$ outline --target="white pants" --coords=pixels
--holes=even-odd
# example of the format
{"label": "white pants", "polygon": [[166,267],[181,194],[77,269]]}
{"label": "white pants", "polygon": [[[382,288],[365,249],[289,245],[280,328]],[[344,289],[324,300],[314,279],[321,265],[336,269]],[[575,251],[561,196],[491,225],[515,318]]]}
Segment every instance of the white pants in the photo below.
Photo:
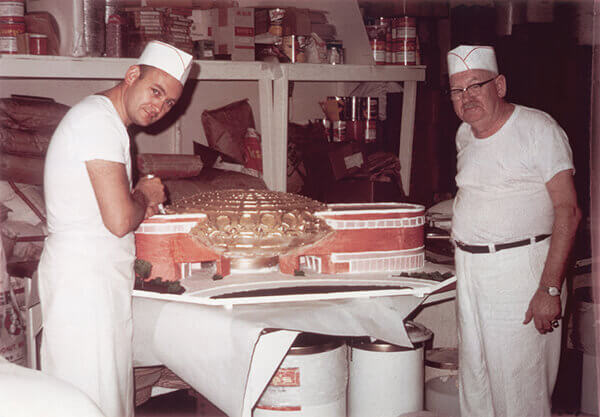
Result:
{"label": "white pants", "polygon": [[550,239],[532,245],[499,251],[493,254],[472,254],[456,248],[458,341],[459,355],[459,382],[461,417],[551,417],[551,398],[558,370],[561,344],[561,328],[543,335],[538,333],[532,320],[526,325],[522,324],[530,301],[537,289],[549,247]]}
{"label": "white pants", "polygon": [[111,239],[92,239],[84,237],[59,238],[52,236],[46,240],[39,268],[39,281],[43,323],[43,331],[41,351],[41,364],[43,372],[66,381],[85,392],[99,407],[106,417],[133,417],[132,321],[131,312],[131,293],[133,285],[133,251],[127,244],[117,248]]}

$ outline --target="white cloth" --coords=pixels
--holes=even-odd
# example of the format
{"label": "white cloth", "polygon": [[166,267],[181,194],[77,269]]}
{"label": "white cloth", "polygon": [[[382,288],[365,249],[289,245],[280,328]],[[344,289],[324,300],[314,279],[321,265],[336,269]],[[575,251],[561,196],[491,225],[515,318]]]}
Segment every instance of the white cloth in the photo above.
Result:
{"label": "white cloth", "polygon": [[0,416],[15,417],[30,417],[34,416],[55,417],[105,417],[90,398],[74,387],[67,383],[47,375],[39,371],[26,368],[7,361],[0,356]]}
{"label": "white cloth", "polygon": [[494,254],[473,254],[457,249],[455,255],[456,260],[459,351],[459,373],[461,417],[547,417],[551,415],[551,397],[557,374],[560,356],[561,334],[560,328],[551,333],[540,335],[531,320],[527,325],[522,325],[530,300],[538,287],[550,242],[550,238],[535,244],[501,251]]}
{"label": "white cloth", "polygon": [[455,240],[470,244],[507,243],[538,235],[551,233],[554,218],[552,202],[546,188],[546,183],[557,173],[564,170],[573,169],[572,154],[566,134],[548,114],[534,109],[516,105],[512,115],[497,133],[485,139],[479,139],[474,136],[469,125],[465,123],[461,124],[456,135],[457,154],[457,174],[456,179],[458,190],[453,206],[452,235]]}
{"label": "white cloth", "polygon": [[92,398],[107,417],[133,417],[132,335],[131,296],[134,281],[133,264],[135,257],[134,237],[132,233],[120,238],[113,235],[103,225],[100,213],[85,165],[85,161],[99,159],[123,163],[130,178],[129,136],[110,100],[102,96],[89,96],[69,111],[58,126],[47,152],[44,184],[50,234],[45,243],[38,272],[44,331],[41,352],[42,370],[79,388]]}
{"label": "white cloth", "polygon": [[481,70],[486,70],[498,74],[498,69],[494,49],[489,46],[465,45],[461,45],[448,52],[447,57],[448,68],[449,76],[463,71],[480,69]]}

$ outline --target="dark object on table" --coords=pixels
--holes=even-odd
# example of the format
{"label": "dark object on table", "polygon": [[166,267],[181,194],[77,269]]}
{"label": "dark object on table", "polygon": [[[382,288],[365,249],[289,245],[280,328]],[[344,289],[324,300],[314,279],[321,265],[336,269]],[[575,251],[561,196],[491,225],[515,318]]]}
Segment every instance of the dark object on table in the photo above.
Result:
{"label": "dark object on table", "polygon": [[427,279],[432,280],[437,282],[441,282],[453,276],[453,273],[449,272],[441,273],[439,271],[435,271],[430,273],[426,272],[403,272],[397,275],[393,275],[396,277],[407,277],[414,278]]}
{"label": "dark object on table", "polygon": [[135,284],[133,289],[155,292],[160,293],[177,294],[181,294],[185,292],[185,288],[181,285],[179,281],[164,281],[159,277],[149,281],[146,281],[136,276]]}

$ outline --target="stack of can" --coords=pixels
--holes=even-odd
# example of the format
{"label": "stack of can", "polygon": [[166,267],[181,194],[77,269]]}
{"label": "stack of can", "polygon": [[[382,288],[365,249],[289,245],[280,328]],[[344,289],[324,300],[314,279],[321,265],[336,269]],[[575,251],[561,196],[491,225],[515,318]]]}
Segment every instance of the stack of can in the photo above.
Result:
{"label": "stack of can", "polygon": [[393,17],[392,22],[391,34],[392,40],[392,62],[396,65],[416,65],[417,47],[416,18],[412,17],[402,16],[404,17]]}
{"label": "stack of can", "polygon": [[370,41],[371,48],[374,60],[376,65],[387,65],[386,59],[387,37],[389,25],[389,18],[379,17],[381,18],[369,19],[365,20],[365,28]]}
{"label": "stack of can", "polygon": [[378,97],[364,97],[364,102],[365,128],[364,139],[365,143],[370,144],[375,143],[377,139],[377,134],[379,119],[379,102]]}
{"label": "stack of can", "polygon": [[16,54],[18,50],[17,45],[17,36],[21,34],[25,33],[25,22],[24,15],[25,5],[24,0],[18,1],[10,1],[0,0],[0,54]]}
{"label": "stack of can", "polygon": [[418,43],[416,27],[416,18],[405,16],[399,17],[382,17],[365,19],[365,27],[370,41],[373,57],[376,65],[413,65],[417,64],[418,48]]}
{"label": "stack of can", "polygon": [[339,113],[335,120],[323,119],[315,120],[315,122],[322,123],[327,133],[330,142],[346,142],[354,141],[368,144],[375,143],[377,138],[377,130],[379,109],[378,104],[378,97],[340,96],[330,96],[327,100],[336,102],[339,109]]}
{"label": "stack of can", "polygon": [[365,113],[363,109],[365,105],[365,97],[350,96],[345,98],[344,118],[346,122],[346,138],[348,141],[365,142]]}

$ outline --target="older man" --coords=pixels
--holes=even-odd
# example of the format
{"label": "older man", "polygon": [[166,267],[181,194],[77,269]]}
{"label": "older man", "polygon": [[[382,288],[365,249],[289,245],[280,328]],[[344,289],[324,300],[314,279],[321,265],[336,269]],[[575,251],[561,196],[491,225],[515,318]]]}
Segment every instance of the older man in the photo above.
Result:
{"label": "older man", "polygon": [[552,330],[561,322],[561,293],[566,265],[580,217],[573,180],[574,166],[567,136],[557,123],[545,112],[506,102],[507,80],[498,71],[494,50],[488,46],[463,46],[451,50],[447,56],[450,81],[450,97],[457,115],[463,122],[456,133],[458,190],[455,200],[451,233],[456,247],[457,299],[458,303],[460,400],[462,417],[503,416],[526,417],[545,417],[551,415],[551,397],[557,373],[560,353],[560,332]]}
{"label": "older man", "polygon": [[157,212],[157,206],[165,200],[162,183],[158,178],[141,180],[131,190],[130,140],[126,129],[133,124],[147,126],[163,117],[179,99],[189,72],[192,56],[162,42],[150,42],[135,65],[129,67],[122,82],[109,90],[87,97],[70,109],[57,128],[50,143],[45,162],[44,185],[49,233],[39,265],[40,294],[44,328],[41,352],[41,365],[44,372],[73,384],[91,397],[107,417],[133,417],[132,332],[131,297],[134,281],[133,265],[135,257],[134,231],[144,218]]}

